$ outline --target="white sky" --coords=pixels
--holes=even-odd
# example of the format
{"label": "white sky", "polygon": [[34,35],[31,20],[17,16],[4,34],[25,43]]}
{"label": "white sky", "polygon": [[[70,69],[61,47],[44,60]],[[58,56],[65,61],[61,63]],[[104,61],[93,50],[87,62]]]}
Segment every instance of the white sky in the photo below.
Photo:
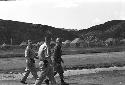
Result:
{"label": "white sky", "polygon": [[0,19],[9,20],[11,20],[25,22],[37,24],[47,25],[60,28],[73,29],[85,29],[95,25],[101,24],[107,21],[112,20],[116,20],[125,19],[125,4],[124,0],[18,0],[16,1],[0,1]]}

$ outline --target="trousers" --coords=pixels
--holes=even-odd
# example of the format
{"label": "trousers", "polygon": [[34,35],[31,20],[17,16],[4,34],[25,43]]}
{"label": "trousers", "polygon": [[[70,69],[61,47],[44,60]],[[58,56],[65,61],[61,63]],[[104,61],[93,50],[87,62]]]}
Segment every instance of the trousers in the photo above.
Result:
{"label": "trousers", "polygon": [[25,82],[30,73],[30,71],[36,81],[37,77],[38,78],[37,72],[36,68],[35,63],[27,63],[27,68],[26,72],[23,77],[22,80],[23,81]]}
{"label": "trousers", "polygon": [[60,79],[64,79],[63,73],[64,73],[63,67],[62,67],[61,63],[54,63],[54,75],[56,75],[58,73],[60,77]]}
{"label": "trousers", "polygon": [[46,77],[49,78],[49,79],[51,83],[51,85],[57,85],[56,81],[54,77],[54,71],[52,66],[50,65],[46,65],[48,66],[43,66],[42,71],[39,77],[39,79],[38,77],[34,85],[41,85],[44,79],[46,79]]}

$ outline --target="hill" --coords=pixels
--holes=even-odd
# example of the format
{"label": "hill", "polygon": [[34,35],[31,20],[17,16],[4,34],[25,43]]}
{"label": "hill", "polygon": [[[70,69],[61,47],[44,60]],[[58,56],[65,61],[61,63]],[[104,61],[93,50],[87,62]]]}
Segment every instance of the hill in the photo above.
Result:
{"label": "hill", "polygon": [[52,34],[52,39],[54,40],[58,37],[60,37],[64,40],[62,41],[69,40],[73,40],[75,38],[79,37],[85,39],[89,37],[91,38],[93,36],[94,38],[98,38],[100,40],[106,40],[108,38],[116,38],[118,39],[125,38],[125,20],[114,20],[106,22],[105,23],[90,27],[91,28],[79,30],[75,30],[60,28],[56,28],[51,26],[38,24],[27,23],[23,22],[8,20],[4,20],[0,19],[0,44],[3,44],[5,42],[6,44],[10,44],[11,42],[11,40],[13,40],[13,44],[19,44],[23,41],[28,41],[26,40],[31,39],[34,43],[37,42],[43,41],[45,36],[47,35],[46,31],[49,30]]}
{"label": "hill", "polygon": [[19,44],[23,41],[27,41],[26,40],[30,39],[34,42],[43,41],[45,36],[46,36],[46,31],[49,30],[52,34],[52,38],[54,39],[58,37],[62,37],[63,40],[68,40],[66,39],[72,40],[76,37],[79,37],[76,35],[72,33],[74,32],[68,31],[66,30],[62,28],[62,29],[57,28],[46,25],[36,24],[22,22],[7,20],[2,20],[1,18],[0,23],[0,44],[4,43],[4,42],[8,44],[12,43],[11,42],[11,40],[13,40],[13,44]]}
{"label": "hill", "polygon": [[93,36],[98,38],[99,39],[104,40],[108,38],[118,38],[116,39],[124,38],[125,36],[125,20],[113,20],[111,21],[105,22],[104,24],[100,24],[100,25],[93,26],[87,29],[83,29],[78,31],[81,36],[81,37],[85,38],[89,36]]}

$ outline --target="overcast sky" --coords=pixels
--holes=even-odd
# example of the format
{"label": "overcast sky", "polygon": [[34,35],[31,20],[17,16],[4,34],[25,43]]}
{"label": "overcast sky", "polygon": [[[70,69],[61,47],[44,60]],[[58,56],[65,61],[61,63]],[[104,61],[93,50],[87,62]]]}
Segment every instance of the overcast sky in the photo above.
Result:
{"label": "overcast sky", "polygon": [[9,20],[11,20],[25,22],[37,24],[47,25],[60,28],[73,29],[86,29],[92,26],[104,23],[105,22],[113,20],[124,20],[125,18],[125,4],[124,0],[18,0],[16,1],[0,1],[0,19]]}

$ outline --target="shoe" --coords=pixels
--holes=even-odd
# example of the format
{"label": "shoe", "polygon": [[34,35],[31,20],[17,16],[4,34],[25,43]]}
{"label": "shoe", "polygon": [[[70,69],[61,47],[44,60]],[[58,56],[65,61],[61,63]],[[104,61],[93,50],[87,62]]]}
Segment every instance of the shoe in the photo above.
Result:
{"label": "shoe", "polygon": [[69,85],[69,84],[65,82],[61,82],[61,85]]}
{"label": "shoe", "polygon": [[49,80],[47,78],[45,81],[46,85],[49,85]]}
{"label": "shoe", "polygon": [[23,81],[19,81],[23,84],[27,84],[27,83]]}

